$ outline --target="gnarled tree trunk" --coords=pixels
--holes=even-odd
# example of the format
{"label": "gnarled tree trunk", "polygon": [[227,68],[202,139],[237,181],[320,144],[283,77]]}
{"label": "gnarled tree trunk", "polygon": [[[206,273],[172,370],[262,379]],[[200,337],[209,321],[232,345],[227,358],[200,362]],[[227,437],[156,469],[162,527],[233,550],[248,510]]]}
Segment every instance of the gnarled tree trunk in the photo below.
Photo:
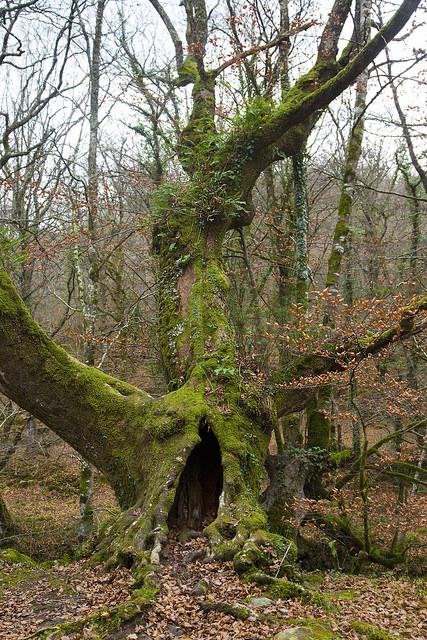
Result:
{"label": "gnarled tree trunk", "polygon": [[[184,185],[165,185],[158,191],[155,242],[158,259],[158,302],[159,334],[163,366],[172,390],[161,398],[153,398],[139,389],[78,362],[50,340],[32,319],[4,270],[0,269],[0,391],[37,417],[104,473],[114,489],[123,510],[118,518],[104,527],[98,547],[100,557],[137,566],[158,561],[170,526],[204,528],[215,553],[224,558],[234,557],[240,571],[265,558],[255,550],[267,540],[274,545],[278,539],[266,533],[267,518],[259,502],[269,441],[277,416],[303,409],[315,391],[286,386],[290,381],[344,368],[346,360],[343,346],[338,353],[303,355],[277,373],[275,393],[273,385],[260,389],[240,365],[227,309],[228,281],[222,262],[222,245],[227,231],[250,224],[254,213],[249,205],[252,188],[261,172],[284,154],[292,156],[306,139],[320,111],[356,79],[360,73],[406,23],[420,0],[404,0],[388,24],[356,55],[337,60],[338,41],[352,3],[335,3],[320,42],[318,59],[312,69],[295,83],[279,105],[259,101],[235,129],[224,135],[215,131],[215,81],[223,66],[208,72],[203,64],[207,14],[202,0],[198,0],[196,13],[191,2],[184,2],[188,15],[188,44],[192,46],[193,109],[188,126],[183,130],[178,153],[189,180]],[[348,346],[351,359],[369,354],[419,330],[417,315],[427,307],[426,298],[404,310],[402,320],[384,334]]]}

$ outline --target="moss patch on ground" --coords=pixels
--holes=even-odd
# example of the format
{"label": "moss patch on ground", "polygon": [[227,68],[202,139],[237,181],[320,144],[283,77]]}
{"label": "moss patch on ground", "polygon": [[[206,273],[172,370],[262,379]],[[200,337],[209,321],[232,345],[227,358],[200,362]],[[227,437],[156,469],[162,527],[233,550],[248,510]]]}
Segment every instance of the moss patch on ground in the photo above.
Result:
{"label": "moss patch on ground", "polygon": [[30,566],[34,567],[36,564],[29,556],[25,555],[14,549],[2,549],[0,552],[0,561],[4,562],[7,564],[17,564]]}
{"label": "moss patch on ground", "polygon": [[385,631],[374,625],[363,622],[353,621],[351,624],[351,628],[353,629],[364,638],[368,640],[395,640],[401,636],[393,635]]}
{"label": "moss patch on ground", "polygon": [[146,609],[150,601],[154,599],[158,592],[157,587],[145,586],[134,591],[128,600],[112,608],[104,608],[100,611],[96,613],[72,622],[66,622],[60,625],[42,631],[36,636],[41,640],[53,640],[62,638],[69,634],[83,632],[84,637],[92,638],[92,640],[100,640],[104,638],[108,638],[110,634],[120,629],[123,624],[132,620],[143,613]]}

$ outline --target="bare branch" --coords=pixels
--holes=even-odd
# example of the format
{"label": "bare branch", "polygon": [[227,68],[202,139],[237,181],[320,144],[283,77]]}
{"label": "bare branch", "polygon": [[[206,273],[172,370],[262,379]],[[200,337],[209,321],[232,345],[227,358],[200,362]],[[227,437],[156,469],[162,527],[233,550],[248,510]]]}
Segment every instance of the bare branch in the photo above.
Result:
{"label": "bare branch", "polygon": [[315,24],[315,21],[310,21],[286,33],[281,34],[269,42],[258,46],[253,47],[245,51],[239,52],[229,60],[225,62],[217,68],[211,72],[213,77],[217,77],[221,73],[230,66],[236,64],[253,55],[255,55],[261,52],[274,47],[279,46],[290,37],[307,30]]}
{"label": "bare branch", "polygon": [[165,10],[159,1],[160,0],[149,0],[152,5],[157,12],[160,17],[165,25],[168,31],[174,45],[175,49],[175,54],[177,70],[181,67],[183,63],[183,47],[182,42],[177,31]]}

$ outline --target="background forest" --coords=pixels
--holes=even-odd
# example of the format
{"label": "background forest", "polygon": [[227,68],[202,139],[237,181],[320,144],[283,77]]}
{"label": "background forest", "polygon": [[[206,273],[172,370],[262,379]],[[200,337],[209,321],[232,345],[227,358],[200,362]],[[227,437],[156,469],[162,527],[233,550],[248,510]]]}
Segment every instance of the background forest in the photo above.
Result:
{"label": "background forest", "polygon": [[[173,491],[190,505],[184,515],[178,498],[168,496],[166,520],[154,519],[151,533],[144,532],[143,555],[119,547],[104,527],[118,514],[116,539],[130,533],[119,515],[139,502],[95,453],[69,445],[87,439],[70,408],[71,438],[50,429],[35,410],[37,367],[17,370],[19,392],[8,393],[5,355],[0,357],[0,470],[0,594],[5,614],[0,637],[117,638],[270,638],[285,625],[305,630],[301,638],[425,638],[427,551],[427,345],[426,338],[427,214],[427,67],[425,3],[401,3],[408,14],[397,36],[344,88],[288,129],[286,143],[257,148],[257,136],[251,138],[258,164],[238,194],[229,188],[238,173],[231,161],[213,172],[208,159],[219,156],[220,140],[231,140],[235,132],[263,132],[295,88],[310,96],[330,80],[330,53],[346,70],[401,6],[389,1],[242,0],[170,2],[3,0],[0,4],[0,260],[30,312],[46,333],[80,362],[143,390],[160,403],[203,379],[203,395],[209,407],[213,396],[223,418],[231,420],[241,399],[255,427],[249,438],[265,440],[265,468],[254,481],[272,533],[260,536],[240,511],[220,522],[222,481],[210,460],[230,455],[215,414],[203,413],[186,456],[201,437],[200,462],[209,469],[197,515],[190,515],[194,477],[179,466]],[[216,256],[207,229],[217,229],[224,211],[228,222],[221,233],[220,268],[202,276],[215,281],[189,309],[197,318],[183,319],[165,313],[187,295],[185,277],[201,268],[194,255]],[[182,396],[187,415],[173,405],[153,411],[162,444],[197,406],[198,397]],[[200,227],[208,239],[203,249],[188,227],[190,205],[200,213]],[[79,559],[94,550],[115,569],[106,575]],[[205,540],[193,532],[205,529],[217,554],[211,564],[202,564]],[[242,471],[247,485],[260,455],[255,441]],[[156,555],[167,559],[163,575],[157,579],[141,566],[152,568]],[[160,597],[144,624],[139,616],[160,584]],[[206,319],[202,357],[198,352],[198,314]],[[92,616],[101,608],[116,624],[115,631]],[[176,573],[193,595],[191,601],[175,589]],[[246,577],[256,566],[251,588],[237,578],[231,565]],[[134,578],[144,593],[144,604],[131,595]],[[189,575],[179,573],[190,556],[197,562]],[[170,452],[164,444],[155,450],[160,465]],[[79,627],[58,629],[65,620],[83,620]],[[209,589],[197,619],[189,614]],[[222,301],[222,271],[227,283],[227,305]],[[119,604],[129,596],[135,608],[124,611]]]}

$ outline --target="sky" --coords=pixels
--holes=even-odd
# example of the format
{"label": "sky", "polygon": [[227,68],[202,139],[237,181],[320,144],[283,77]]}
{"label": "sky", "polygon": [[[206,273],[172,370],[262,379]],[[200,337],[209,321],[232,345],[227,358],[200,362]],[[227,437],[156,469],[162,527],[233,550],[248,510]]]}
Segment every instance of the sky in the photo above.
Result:
{"label": "sky", "polygon": [[[128,86],[129,80],[126,76],[127,66],[118,50],[118,28],[120,16],[124,16],[127,38],[138,58],[158,70],[173,59],[173,47],[166,29],[148,0],[109,0],[106,11],[103,59],[105,64],[102,77],[101,131],[104,144],[112,146],[125,138],[130,158],[141,139],[130,129],[130,125],[137,124],[140,117],[131,106],[136,102],[144,109],[144,101],[136,91]],[[85,43],[81,37],[73,42],[75,57],[69,63],[61,95],[50,107],[51,126],[58,129],[68,125],[68,120],[74,123],[67,137],[66,154],[75,155],[76,146],[86,139],[87,87],[87,62],[84,55],[78,55]],[[391,153],[400,135],[397,127],[382,124],[383,118],[392,123],[396,118],[388,89],[380,90],[380,85],[386,84],[381,66],[371,76],[369,100],[379,94],[369,109],[367,120],[367,142],[374,145],[386,139]],[[333,1],[290,0],[291,17],[300,6],[306,7],[301,16],[304,21],[314,19],[318,22],[298,38],[299,44],[295,48],[292,59],[293,72],[296,76],[312,64],[320,31]],[[417,131],[426,133],[427,74],[425,60],[409,72],[400,89],[402,103],[411,121],[420,123]],[[34,54],[49,53],[56,25],[61,23],[54,13],[47,18],[42,14],[30,17],[21,28],[20,34],[26,49],[27,63]],[[208,3],[216,45],[210,45],[208,56],[215,66],[224,50],[226,55],[231,50],[223,33],[226,2],[214,0]],[[12,68],[0,70],[3,76],[0,104],[5,111],[21,95],[22,73]],[[414,48],[425,48],[427,29],[424,23],[406,40],[395,42],[389,47],[394,60],[410,59]],[[184,11],[178,0],[163,0],[163,4],[185,42],[185,18]],[[228,91],[236,85],[238,75],[230,68],[222,79],[223,85],[219,92],[227,102]],[[335,112],[343,114],[352,101],[352,94],[350,89],[331,106]],[[277,12],[277,1],[261,3],[266,15]],[[381,9],[385,15],[396,7],[398,3],[381,0]],[[323,149],[336,144],[336,134],[330,126],[332,138],[329,143],[323,137],[319,142]],[[179,99],[183,106],[189,103],[190,87],[179,92]],[[426,1],[415,17],[418,22],[427,21]],[[343,47],[351,32],[352,27],[350,19],[343,33]],[[402,73],[410,64],[397,62],[394,66],[396,73]],[[56,0],[47,3],[54,9],[64,8],[64,4]],[[90,34],[93,13],[87,15],[85,25]],[[421,153],[426,142],[422,138],[416,142]],[[249,26],[245,32],[249,39],[251,34]],[[380,56],[377,61],[380,65],[385,56]],[[345,128],[346,117],[341,124]]]}

